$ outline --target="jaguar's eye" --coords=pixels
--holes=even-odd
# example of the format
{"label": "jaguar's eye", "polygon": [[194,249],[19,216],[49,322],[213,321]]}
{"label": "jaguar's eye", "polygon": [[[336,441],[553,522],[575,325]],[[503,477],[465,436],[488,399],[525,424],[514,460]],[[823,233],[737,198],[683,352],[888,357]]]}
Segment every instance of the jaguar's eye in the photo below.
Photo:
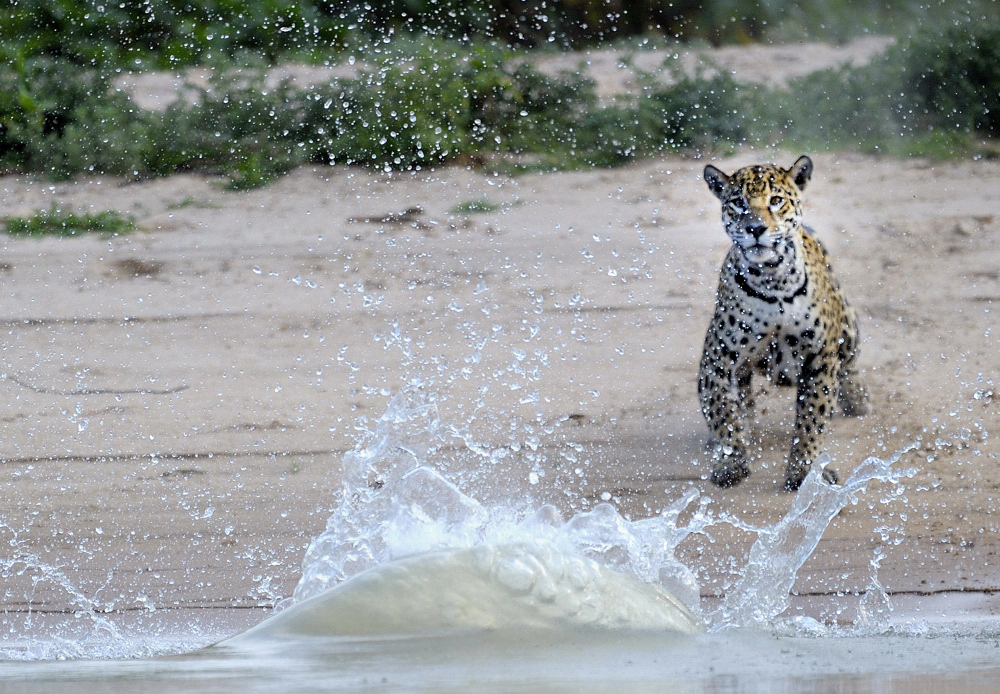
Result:
{"label": "jaguar's eye", "polygon": [[743,202],[738,200],[736,201],[730,201],[729,206],[730,210],[735,214],[740,215],[745,213],[746,208]]}
{"label": "jaguar's eye", "polygon": [[777,196],[773,196],[770,200],[770,210],[776,210],[782,206],[784,202],[784,198]]}

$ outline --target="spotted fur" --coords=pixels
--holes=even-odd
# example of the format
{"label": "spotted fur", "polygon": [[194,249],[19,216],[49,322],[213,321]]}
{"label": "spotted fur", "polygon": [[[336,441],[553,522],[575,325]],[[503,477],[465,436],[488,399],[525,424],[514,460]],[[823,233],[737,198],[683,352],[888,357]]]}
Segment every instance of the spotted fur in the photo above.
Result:
{"label": "spotted fur", "polygon": [[[859,417],[868,411],[868,397],[857,368],[859,337],[857,316],[845,299],[834,276],[826,250],[802,222],[802,192],[811,177],[813,163],[803,155],[787,170],[770,164],[741,168],[730,177],[710,164],[703,173],[712,192],[722,201],[722,222],[733,243],[722,267],[714,315],[706,336],[698,387],[702,410],[717,445],[711,480],[722,488],[736,485],[748,476],[750,458],[746,427],[752,406],[750,381],[755,370],[779,385],[795,385],[797,390],[795,429],[785,477],[785,488],[796,491],[822,449],[823,434],[837,401],[845,414]],[[837,474],[829,468],[823,471],[826,481],[836,484]]]}

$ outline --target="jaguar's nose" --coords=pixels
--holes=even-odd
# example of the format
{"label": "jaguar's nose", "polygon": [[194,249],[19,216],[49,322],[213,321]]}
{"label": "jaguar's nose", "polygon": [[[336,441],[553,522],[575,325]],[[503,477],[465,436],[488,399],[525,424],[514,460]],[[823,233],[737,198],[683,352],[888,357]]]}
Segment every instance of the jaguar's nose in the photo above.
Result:
{"label": "jaguar's nose", "polygon": [[763,222],[759,220],[749,220],[746,225],[746,231],[755,238],[759,238],[767,229],[767,225]]}

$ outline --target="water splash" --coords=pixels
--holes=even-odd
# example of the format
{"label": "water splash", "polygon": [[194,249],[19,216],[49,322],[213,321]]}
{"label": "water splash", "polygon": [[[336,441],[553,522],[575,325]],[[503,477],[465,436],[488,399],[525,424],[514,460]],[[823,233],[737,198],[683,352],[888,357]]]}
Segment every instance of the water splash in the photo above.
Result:
{"label": "water splash", "polygon": [[[601,566],[628,573],[648,583],[658,585],[697,610],[699,586],[694,573],[675,558],[674,549],[693,532],[701,532],[715,521],[693,487],[657,517],[634,522],[625,521],[610,504],[602,504],[565,522],[556,507],[547,504],[529,515],[504,507],[485,508],[426,463],[450,436],[465,440],[440,423],[435,397],[414,385],[397,394],[365,443],[345,456],[344,480],[338,508],[328,521],[327,529],[310,544],[303,563],[303,575],[291,599],[279,603],[277,610],[309,598],[368,569],[421,552],[539,542],[550,543],[559,550],[596,561]],[[686,526],[678,526],[677,517],[694,504],[693,517]]]}
{"label": "water splash", "polygon": [[[297,607],[337,592],[325,614],[337,624],[362,611],[341,609],[346,602],[368,595],[365,608],[383,610],[365,622],[398,630],[424,627],[531,625],[688,630],[701,621],[714,631],[740,627],[776,627],[790,633],[828,635],[836,630],[804,616],[782,620],[797,572],[816,547],[826,527],[842,507],[856,502],[872,480],[889,484],[883,503],[903,495],[902,480],[916,471],[893,469],[907,448],[886,461],[869,457],[850,475],[842,488],[822,483],[818,466],[806,479],[785,518],[775,526],[756,528],[728,515],[715,515],[710,501],[692,486],[657,516],[630,522],[606,502],[566,520],[555,507],[489,506],[466,494],[438,466],[444,447],[460,442],[476,457],[481,455],[467,430],[442,424],[436,396],[417,383],[397,394],[361,444],[345,456],[340,500],[324,531],[311,542],[303,563],[303,576],[292,597],[275,608]],[[112,618],[114,603],[100,599],[102,587],[87,596],[63,571],[27,551],[10,527],[0,525],[10,536],[11,557],[0,560],[0,579],[29,578],[26,614],[3,620],[13,636],[0,641],[0,657],[11,659],[115,658],[157,655],[203,646],[213,638],[189,624],[186,631],[122,629]],[[676,550],[692,534],[704,534],[723,522],[757,534],[747,566],[718,609],[703,617],[700,610],[700,587],[694,570],[677,559]],[[878,634],[888,627],[892,605],[876,574],[885,553],[878,547],[871,560],[871,579],[850,634]],[[37,586],[63,591],[74,619],[45,623],[31,608]],[[388,575],[401,575],[428,588],[422,594],[406,581],[376,595],[369,590]],[[365,576],[378,580],[356,582],[351,591],[324,591]],[[441,612],[438,601],[447,592],[455,609]],[[464,608],[454,601],[466,594]]]}
{"label": "water splash", "polygon": [[886,556],[880,546],[875,549],[875,553],[870,563],[870,580],[865,592],[861,599],[858,609],[858,615],[853,626],[855,634],[862,635],[871,635],[884,633],[888,630],[893,609],[892,602],[888,594],[878,579],[878,571],[882,560]]}
{"label": "water splash", "polygon": [[[790,592],[800,567],[814,551],[828,524],[846,504],[855,504],[870,482],[879,480],[896,488],[889,498],[902,495],[901,479],[917,471],[893,469],[907,448],[886,461],[870,457],[855,469],[842,487],[823,483],[820,471],[829,459],[823,458],[805,480],[785,518],[772,527],[751,527],[733,516],[715,516],[708,501],[693,486],[658,516],[629,522],[607,502],[564,521],[556,507],[546,505],[531,514],[500,506],[488,508],[463,492],[432,464],[442,445],[457,438],[468,446],[468,440],[440,422],[435,396],[415,384],[397,394],[366,440],[346,456],[340,503],[325,531],[312,542],[303,561],[303,576],[292,597],[276,606],[279,610],[315,596],[363,572],[422,553],[471,550],[509,553],[540,546],[563,557],[580,557],[605,570],[623,573],[681,601],[693,614],[699,614],[700,588],[694,571],[676,558],[676,549],[690,534],[703,534],[715,524],[726,523],[757,534],[747,566],[718,609],[704,619],[712,630],[773,625],[790,604]],[[887,627],[891,604],[876,575],[881,556],[872,559],[872,580],[859,608],[858,632],[874,633]],[[539,586],[552,579],[550,569],[536,559],[504,563],[500,582],[512,587]],[[678,523],[682,513],[690,517],[686,524]],[[817,622],[811,628],[825,628]]]}
{"label": "water splash", "polygon": [[[190,650],[210,643],[215,637],[192,625],[177,629],[143,627],[136,629],[121,626],[115,619],[115,600],[103,600],[102,595],[113,577],[113,570],[109,569],[106,580],[89,595],[76,584],[61,567],[46,562],[26,548],[17,531],[0,521],[0,531],[10,535],[5,544],[12,550],[10,557],[0,557],[0,577],[7,585],[7,598],[12,596],[11,584],[25,585],[24,601],[27,609],[23,612],[5,611],[0,622],[5,633],[0,638],[0,660],[54,660],[131,658],[150,657]],[[53,595],[65,596],[57,602],[64,607],[57,614],[47,614],[37,609],[38,595],[43,587],[50,603]]]}
{"label": "water splash", "polygon": [[[831,461],[825,453],[806,477],[785,517],[774,526],[761,528],[750,526],[731,516],[725,516],[724,521],[757,534],[757,539],[751,549],[748,562],[740,578],[727,593],[721,606],[708,618],[714,629],[768,625],[790,606],[790,593],[799,569],[813,552],[830,522],[848,503],[856,504],[858,494],[863,493],[869,482],[875,480],[892,484],[899,490],[901,478],[916,475],[916,469],[894,470],[893,466],[912,446],[897,453],[887,462],[871,456],[855,469],[841,487],[822,482],[822,469]],[[877,573],[873,573],[872,580],[862,605],[863,628],[868,632],[883,622],[876,614],[883,611],[887,623],[888,613],[877,608],[877,604],[887,604],[888,598],[877,579]],[[878,562],[872,561],[873,572],[877,572]]]}
{"label": "water splash", "polygon": [[451,632],[457,629],[559,630],[582,626],[605,629],[626,629],[693,634],[705,631],[702,621],[674,596],[638,579],[630,573],[612,570],[593,560],[562,549],[558,542],[539,540],[495,545],[483,543],[472,548],[422,553],[381,565],[316,596],[296,604],[244,634],[227,641],[225,646],[284,637],[320,636],[353,637],[378,637]]}

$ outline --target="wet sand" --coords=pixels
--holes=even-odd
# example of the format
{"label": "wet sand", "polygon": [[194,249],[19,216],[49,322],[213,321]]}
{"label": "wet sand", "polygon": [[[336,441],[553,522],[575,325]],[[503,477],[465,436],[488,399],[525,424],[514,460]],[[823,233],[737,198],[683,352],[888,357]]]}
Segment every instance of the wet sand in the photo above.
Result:
{"label": "wet sand", "polygon": [[[135,216],[142,230],[127,237],[31,240],[4,238],[0,288],[5,296],[0,450],[5,498],[0,534],[14,545],[7,555],[59,566],[65,581],[111,612],[173,609],[176,615],[239,611],[241,625],[264,617],[273,601],[294,589],[304,548],[324,527],[339,487],[340,457],[385,409],[389,395],[417,377],[441,395],[444,421],[463,423],[481,393],[486,405],[469,429],[477,441],[506,447],[507,456],[473,473],[459,440],[443,457],[482,499],[531,496],[571,513],[607,499],[633,519],[657,512],[692,484],[711,497],[715,506],[757,526],[777,522],[793,499],[780,488],[793,406],[784,390],[764,394],[757,431],[762,456],[747,483],[723,492],[708,483],[707,430],[697,405],[694,379],[726,244],[715,199],[700,178],[705,161],[662,158],[615,170],[530,175],[510,179],[461,168],[391,175],[341,168],[303,168],[260,191],[225,193],[216,178],[186,175],[138,183],[96,178],[61,185],[10,177],[0,179],[3,214],[23,215],[56,202],[79,209],[117,209]],[[861,363],[872,394],[872,415],[832,421],[827,446],[842,477],[867,455],[885,456],[916,442],[898,465],[919,468],[900,500],[882,504],[876,486],[836,518],[795,584],[804,602],[866,589],[877,547],[885,549],[878,577],[905,604],[950,592],[987,594],[1000,589],[997,525],[997,407],[1000,228],[997,162],[937,163],[821,153],[806,198],[806,219],[828,247],[844,290],[859,312],[864,339]],[[704,596],[716,595],[744,560],[751,534],[717,529],[712,538],[688,541],[684,558],[705,568]],[[8,579],[7,620],[27,611],[73,610],[73,593],[30,570]],[[761,159],[791,164],[798,152],[747,152],[714,163],[727,171]],[[485,199],[499,206],[493,213],[455,213],[460,203]],[[852,617],[834,600],[816,613],[832,621]],[[537,449],[510,446],[533,435]],[[996,607],[984,597],[981,613]]]}

